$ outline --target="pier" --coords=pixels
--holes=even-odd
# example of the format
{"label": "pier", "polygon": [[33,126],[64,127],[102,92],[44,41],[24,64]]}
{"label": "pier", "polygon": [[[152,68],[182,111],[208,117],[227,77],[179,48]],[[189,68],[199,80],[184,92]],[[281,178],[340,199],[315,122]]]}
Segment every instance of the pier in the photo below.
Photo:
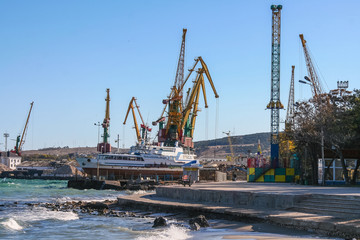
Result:
{"label": "pier", "polygon": [[211,183],[196,183],[190,187],[178,186],[160,186],[156,188],[156,193],[150,193],[139,195],[123,196],[118,198],[118,204],[152,210],[178,212],[200,213],[210,217],[243,221],[249,220],[269,223],[286,227],[306,230],[330,236],[349,238],[360,238],[360,193],[357,188],[339,187],[328,187],[308,186],[284,183],[257,183],[235,182]]}

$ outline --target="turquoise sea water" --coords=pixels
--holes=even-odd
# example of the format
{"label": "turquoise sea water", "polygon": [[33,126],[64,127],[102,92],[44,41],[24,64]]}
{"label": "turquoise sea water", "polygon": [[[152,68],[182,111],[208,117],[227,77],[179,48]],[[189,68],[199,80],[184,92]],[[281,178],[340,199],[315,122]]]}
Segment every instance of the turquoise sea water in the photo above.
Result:
{"label": "turquoise sea water", "polygon": [[[218,228],[210,227],[196,232],[188,230],[187,221],[174,219],[169,218],[167,227],[154,229],[152,227],[155,217],[163,214],[155,213],[146,218],[130,217],[123,217],[119,218],[69,212],[53,211],[43,207],[26,205],[26,203],[50,203],[70,201],[86,201],[115,200],[118,196],[126,194],[137,194],[138,192],[115,191],[109,190],[79,190],[66,188],[68,181],[0,179],[0,239],[136,239],[141,240],[146,239],[167,240],[176,239],[180,240],[185,239],[223,239],[224,236],[240,236],[234,239],[258,239],[265,237],[276,239],[287,239],[291,238],[293,234],[288,235],[284,234],[258,232],[254,231],[244,231],[240,232],[236,231],[232,228]],[[296,234],[296,238],[305,239],[320,239],[316,236]],[[213,227],[222,221],[216,220],[210,220],[210,223]]]}

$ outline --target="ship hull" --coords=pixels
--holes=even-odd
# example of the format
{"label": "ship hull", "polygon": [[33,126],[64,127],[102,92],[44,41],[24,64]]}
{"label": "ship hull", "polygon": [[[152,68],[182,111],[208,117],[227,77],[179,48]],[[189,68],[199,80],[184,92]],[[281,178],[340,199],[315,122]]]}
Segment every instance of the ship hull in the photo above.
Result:
{"label": "ship hull", "polygon": [[181,167],[172,168],[166,167],[159,168],[153,167],[110,167],[112,166],[104,167],[105,166],[99,167],[99,170],[96,168],[82,168],[91,178],[97,178],[97,172],[99,171],[99,177],[102,179],[114,180],[129,179],[136,179],[140,178],[147,179],[147,178],[167,181],[168,180],[174,180],[181,179],[182,173],[183,171]]}

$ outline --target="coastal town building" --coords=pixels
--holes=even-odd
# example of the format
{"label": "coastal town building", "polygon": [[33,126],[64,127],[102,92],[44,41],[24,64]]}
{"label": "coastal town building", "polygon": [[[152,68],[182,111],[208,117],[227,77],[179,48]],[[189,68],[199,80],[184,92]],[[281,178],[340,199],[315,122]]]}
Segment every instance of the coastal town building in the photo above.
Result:
{"label": "coastal town building", "polygon": [[16,154],[12,153],[9,151],[7,152],[0,152],[0,163],[3,164],[12,170],[15,170],[17,165],[21,164],[21,160],[22,158]]}

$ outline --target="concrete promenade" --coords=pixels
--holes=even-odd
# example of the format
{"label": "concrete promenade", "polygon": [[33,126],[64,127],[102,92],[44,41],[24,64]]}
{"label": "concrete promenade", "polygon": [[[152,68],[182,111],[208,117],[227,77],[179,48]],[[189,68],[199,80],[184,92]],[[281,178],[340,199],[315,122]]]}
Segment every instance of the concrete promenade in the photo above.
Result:
{"label": "concrete promenade", "polygon": [[117,198],[119,204],[145,208],[150,210],[182,212],[186,211],[190,213],[196,212],[209,216],[240,221],[249,219],[261,222],[261,221],[282,226],[308,230],[331,236],[354,238],[360,238],[360,187],[328,187],[308,186],[283,183],[262,183],[232,182],[223,182],[197,183],[190,187],[181,185],[163,186],[157,187],[156,193],[136,194]]}

